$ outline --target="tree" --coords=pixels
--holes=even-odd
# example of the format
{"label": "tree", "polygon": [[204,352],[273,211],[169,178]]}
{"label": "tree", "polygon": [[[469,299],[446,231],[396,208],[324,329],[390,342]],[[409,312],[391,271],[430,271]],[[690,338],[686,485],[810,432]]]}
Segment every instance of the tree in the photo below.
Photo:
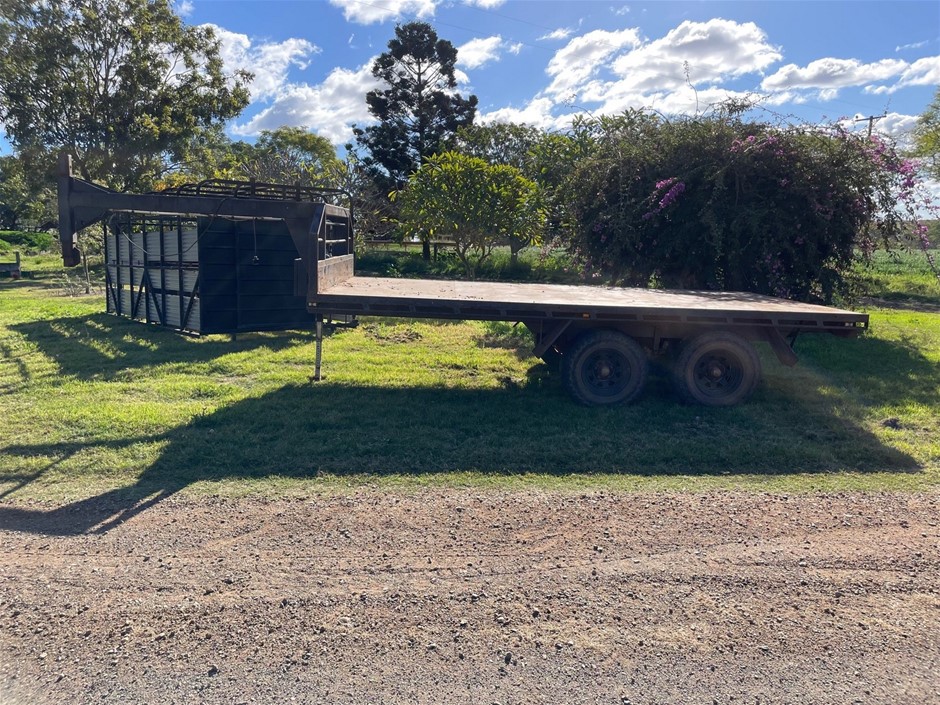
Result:
{"label": "tree", "polygon": [[915,154],[923,159],[927,171],[935,178],[940,180],[940,90],[939,88],[933,100],[923,114],[919,117],[917,125],[914,131],[915,149]]}
{"label": "tree", "polygon": [[186,26],[173,11],[168,0],[3,0],[0,19],[0,117],[14,146],[19,149],[69,150],[82,177],[121,190],[146,188],[173,162],[181,160],[200,134],[239,114],[247,104],[249,74],[224,75],[218,41],[210,28]]}
{"label": "tree", "polygon": [[20,230],[24,219],[37,217],[42,209],[42,199],[40,194],[28,179],[21,160],[17,156],[10,155],[0,157],[0,229],[9,230]]}
{"label": "tree", "polygon": [[568,182],[579,161],[592,153],[591,141],[578,131],[568,134],[544,131],[531,126],[508,123],[496,123],[485,125],[472,125],[459,129],[452,143],[457,151],[484,159],[490,163],[508,165],[518,169],[522,175],[538,184],[548,213],[546,239],[550,242],[566,242],[570,240],[571,220],[569,212],[570,198]]}
{"label": "tree", "polygon": [[264,130],[255,144],[236,143],[231,171],[233,177],[254,179],[265,182],[331,187],[337,186],[343,177],[344,166],[337,157],[334,146],[325,138],[310,132],[304,127],[292,127],[282,126],[272,131]]}
{"label": "tree", "polygon": [[541,204],[537,184],[523,177],[513,166],[491,165],[481,159],[454,152],[446,152],[429,159],[412,177],[406,189],[396,194],[402,222],[427,239],[435,236],[453,239],[458,256],[470,277],[474,276],[480,264],[489,256],[496,245],[508,242],[527,242],[538,236],[545,224],[545,211]]}
{"label": "tree", "polygon": [[369,92],[366,97],[370,114],[379,120],[378,124],[355,130],[357,141],[368,153],[363,162],[378,180],[386,182],[390,190],[403,187],[411,173],[415,172],[427,159],[440,151],[445,139],[461,127],[471,124],[475,116],[477,97],[462,98],[456,91],[455,66],[458,50],[448,41],[439,39],[434,29],[427,23],[413,22],[396,26],[395,36],[388,44],[388,50],[378,57],[372,67],[373,75],[385,83],[386,88]]}
{"label": "tree", "polygon": [[500,164],[512,166],[517,169],[527,178],[535,180],[539,174],[539,168],[535,162],[536,150],[546,133],[539,129],[531,126],[511,123],[493,123],[485,125],[470,125],[460,128],[452,141],[455,150],[468,155],[484,159],[491,164]]}

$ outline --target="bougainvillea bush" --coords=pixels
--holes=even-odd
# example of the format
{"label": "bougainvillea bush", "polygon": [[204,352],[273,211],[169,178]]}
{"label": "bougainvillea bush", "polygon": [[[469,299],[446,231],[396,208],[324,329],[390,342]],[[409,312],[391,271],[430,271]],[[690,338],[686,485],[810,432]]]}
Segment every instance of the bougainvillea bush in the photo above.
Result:
{"label": "bougainvillea bush", "polygon": [[855,258],[870,253],[876,244],[909,235],[917,183],[916,166],[882,138],[834,127],[797,127],[748,122],[729,110],[704,117],[669,119],[657,114],[635,111],[618,116],[581,121],[574,130],[588,132],[596,147],[592,156],[582,161],[572,176],[573,248],[588,269],[616,282],[630,285],[757,292],[801,300],[829,302],[846,291],[846,277]]}

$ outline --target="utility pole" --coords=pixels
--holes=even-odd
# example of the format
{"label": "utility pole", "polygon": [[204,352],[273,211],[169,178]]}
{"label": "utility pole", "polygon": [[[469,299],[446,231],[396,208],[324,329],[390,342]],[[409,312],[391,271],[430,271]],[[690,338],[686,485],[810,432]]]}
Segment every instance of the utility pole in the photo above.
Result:
{"label": "utility pole", "polygon": [[870,139],[873,131],[873,126],[875,121],[887,117],[887,113],[877,116],[872,116],[856,118],[854,121],[855,123],[867,121],[868,123],[868,129],[867,134]]}

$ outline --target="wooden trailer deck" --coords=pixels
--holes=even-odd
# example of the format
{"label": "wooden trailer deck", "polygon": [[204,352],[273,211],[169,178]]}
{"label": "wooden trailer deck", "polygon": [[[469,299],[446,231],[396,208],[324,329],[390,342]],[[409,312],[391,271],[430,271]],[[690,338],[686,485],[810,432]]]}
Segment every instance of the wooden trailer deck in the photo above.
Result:
{"label": "wooden trailer deck", "polygon": [[549,319],[655,323],[671,323],[712,326],[772,327],[790,331],[822,330],[850,334],[868,327],[868,314],[747,293],[662,290],[545,284],[406,279],[353,276],[319,291],[310,307],[311,312],[346,314],[394,315],[487,320],[532,320]]}

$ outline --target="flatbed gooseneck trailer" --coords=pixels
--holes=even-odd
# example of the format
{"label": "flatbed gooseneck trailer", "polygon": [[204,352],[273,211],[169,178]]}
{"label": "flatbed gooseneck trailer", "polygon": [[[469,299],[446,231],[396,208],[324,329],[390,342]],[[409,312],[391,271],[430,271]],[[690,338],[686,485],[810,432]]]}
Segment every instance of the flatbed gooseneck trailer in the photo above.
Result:
{"label": "flatbed gooseneck trailer", "polygon": [[[355,276],[352,210],[333,204],[342,192],[249,182],[211,181],[150,194],[121,194],[73,177],[70,159],[64,154],[59,167],[59,228],[65,266],[80,264],[76,232],[95,223],[104,223],[108,311],[192,332],[231,332],[317,325],[316,375],[319,379],[324,320],[361,315],[517,322],[533,332],[535,355],[560,367],[563,381],[574,398],[587,405],[628,403],[643,391],[650,357],[670,354],[678,396],[687,401],[712,406],[734,405],[749,397],[760,379],[760,362],[752,342],[765,341],[784,365],[797,363],[791,344],[799,333],[823,332],[845,337],[857,336],[869,326],[867,314],[748,293],[662,290],[565,285],[424,280]],[[300,302],[298,311],[285,314],[283,302],[292,298]],[[239,300],[236,308],[217,305],[225,295]],[[264,309],[265,301],[279,301],[277,309]],[[284,271],[288,271],[290,292],[284,292]]]}

